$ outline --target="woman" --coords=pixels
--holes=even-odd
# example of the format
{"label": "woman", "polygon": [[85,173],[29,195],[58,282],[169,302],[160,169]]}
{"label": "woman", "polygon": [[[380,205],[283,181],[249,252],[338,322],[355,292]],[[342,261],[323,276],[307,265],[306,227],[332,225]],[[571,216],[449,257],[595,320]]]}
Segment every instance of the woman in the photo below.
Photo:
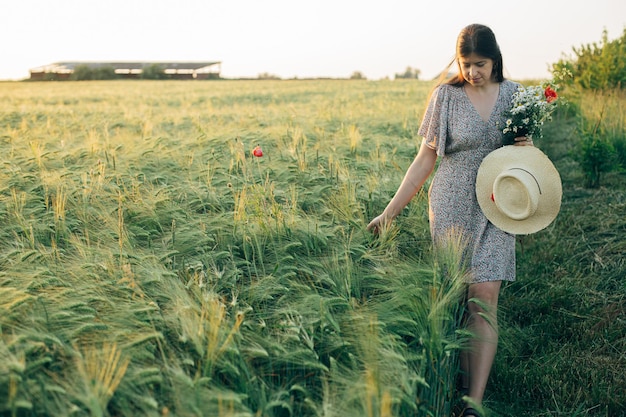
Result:
{"label": "woman", "polygon": [[[463,237],[469,241],[468,245],[471,279],[468,288],[468,299],[478,299],[481,303],[468,303],[468,325],[475,335],[466,358],[462,363],[468,383],[468,394],[472,404],[481,404],[497,347],[496,311],[501,282],[515,280],[515,236],[498,229],[486,219],[477,202],[475,194],[475,181],[478,168],[484,157],[502,145],[505,111],[510,108],[512,96],[519,84],[504,79],[501,52],[491,29],[483,25],[473,24],[464,28],[458,36],[455,60],[458,65],[458,75],[434,89],[418,134],[423,137],[422,144],[395,195],[382,213],[368,224],[367,228],[377,233],[384,225],[397,217],[422,186],[434,169],[438,156],[441,160],[429,191],[429,211],[431,234],[435,243],[453,231],[462,231]],[[531,145],[532,141],[525,137],[516,138],[516,145]],[[479,416],[477,409],[465,408],[463,416]],[[478,304],[486,307],[484,311]]]}

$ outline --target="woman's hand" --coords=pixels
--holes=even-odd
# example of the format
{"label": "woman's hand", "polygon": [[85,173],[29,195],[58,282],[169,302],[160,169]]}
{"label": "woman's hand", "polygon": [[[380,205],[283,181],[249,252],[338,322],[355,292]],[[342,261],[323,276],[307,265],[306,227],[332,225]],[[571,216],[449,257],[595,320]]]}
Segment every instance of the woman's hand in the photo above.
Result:
{"label": "woman's hand", "polygon": [[532,139],[532,138],[525,136],[519,136],[521,137],[517,137],[513,140],[515,141],[514,145],[517,146],[534,146]]}
{"label": "woman's hand", "polygon": [[366,229],[376,234],[379,234],[382,229],[386,227],[391,220],[384,213],[376,217],[367,225]]}
{"label": "woman's hand", "polygon": [[402,211],[422,186],[434,169],[437,157],[436,151],[428,146],[423,140],[417,155],[406,172],[401,184],[396,192],[394,196],[385,209],[382,214],[373,219],[367,226],[367,230],[372,231],[377,234],[387,227]]}

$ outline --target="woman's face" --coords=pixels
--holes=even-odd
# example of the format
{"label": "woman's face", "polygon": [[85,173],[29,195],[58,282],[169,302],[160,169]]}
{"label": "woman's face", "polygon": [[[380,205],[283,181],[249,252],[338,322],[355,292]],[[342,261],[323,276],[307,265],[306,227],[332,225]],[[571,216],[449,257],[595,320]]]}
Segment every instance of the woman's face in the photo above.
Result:
{"label": "woman's face", "polygon": [[493,80],[492,73],[493,75],[493,60],[476,54],[472,54],[466,57],[460,57],[459,62],[460,70],[465,81],[476,87],[483,86],[492,82]]}

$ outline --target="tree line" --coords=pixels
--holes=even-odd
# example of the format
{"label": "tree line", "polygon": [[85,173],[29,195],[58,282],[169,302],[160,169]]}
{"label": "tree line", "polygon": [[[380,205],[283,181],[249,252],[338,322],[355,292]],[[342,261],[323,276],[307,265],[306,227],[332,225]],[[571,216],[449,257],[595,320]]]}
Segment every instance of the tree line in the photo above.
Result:
{"label": "tree line", "polygon": [[601,41],[597,43],[593,43],[572,48],[573,55],[564,57],[552,66],[553,72],[562,72],[566,70],[573,75],[569,84],[574,84],[585,89],[601,90],[616,89],[623,89],[626,85],[626,27],[621,37],[610,41],[607,30],[603,30]]}
{"label": "tree line", "polygon": [[600,188],[603,177],[610,172],[626,171],[626,132],[621,121],[623,116],[610,112],[620,112],[619,107],[615,108],[611,103],[619,101],[626,83],[626,28],[620,38],[611,41],[605,28],[600,42],[574,47],[572,55],[564,57],[552,66],[552,73],[568,73],[572,76],[560,81],[567,87],[568,94],[581,97],[585,91],[599,94],[604,100],[597,104],[594,112],[590,111],[591,104],[587,103],[585,110],[571,106],[571,111],[578,115],[576,133],[582,139],[574,149],[572,155],[582,169],[587,187]]}
{"label": "tree line", "polygon": [[[119,74],[117,74],[112,66],[105,66],[93,68],[88,65],[77,65],[69,79],[75,81],[98,80],[112,80],[121,78]],[[161,80],[170,78],[168,74],[166,74],[164,68],[158,64],[151,64],[144,67],[138,77],[142,79]]]}

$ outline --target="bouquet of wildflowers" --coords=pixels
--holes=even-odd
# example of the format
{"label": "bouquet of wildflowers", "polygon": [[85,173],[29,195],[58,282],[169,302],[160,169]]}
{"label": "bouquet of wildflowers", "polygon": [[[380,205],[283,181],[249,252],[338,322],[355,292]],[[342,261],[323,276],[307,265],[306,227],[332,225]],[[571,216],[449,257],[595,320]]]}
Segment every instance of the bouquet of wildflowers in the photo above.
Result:
{"label": "bouquet of wildflowers", "polygon": [[556,90],[556,84],[547,83],[545,84],[525,87],[521,85],[513,95],[512,102],[512,107],[508,110],[505,128],[503,129],[505,145],[513,144],[516,137],[526,136],[532,139],[534,137],[542,137],[542,129],[544,122],[551,120],[551,115],[557,105],[558,96]]}

